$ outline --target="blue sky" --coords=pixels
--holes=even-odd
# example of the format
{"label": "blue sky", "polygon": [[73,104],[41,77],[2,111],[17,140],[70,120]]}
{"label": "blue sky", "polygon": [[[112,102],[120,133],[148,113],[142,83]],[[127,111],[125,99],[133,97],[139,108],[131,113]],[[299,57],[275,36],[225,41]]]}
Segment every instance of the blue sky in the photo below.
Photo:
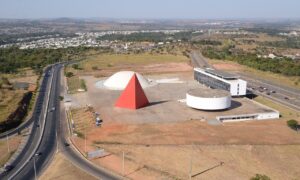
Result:
{"label": "blue sky", "polygon": [[0,0],[0,18],[46,18],[69,17],[87,18],[92,17],[121,18],[155,18],[153,19],[164,18],[168,19],[171,18],[193,19],[230,18],[300,18],[300,0]]}

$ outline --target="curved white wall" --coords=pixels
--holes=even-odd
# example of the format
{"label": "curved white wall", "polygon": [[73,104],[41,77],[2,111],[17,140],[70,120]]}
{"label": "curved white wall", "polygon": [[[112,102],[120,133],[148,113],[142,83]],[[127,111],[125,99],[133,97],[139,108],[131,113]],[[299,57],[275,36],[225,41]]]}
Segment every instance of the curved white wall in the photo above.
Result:
{"label": "curved white wall", "polygon": [[229,108],[231,105],[231,96],[217,97],[216,98],[212,97],[207,98],[203,97],[198,97],[191,95],[187,93],[186,96],[186,100],[187,106],[197,109],[204,110],[221,110]]}
{"label": "curved white wall", "polygon": [[151,85],[149,81],[140,74],[132,71],[121,71],[114,74],[110,77],[104,82],[104,86],[109,89],[116,90],[124,90],[132,77],[133,77],[134,73],[135,73],[142,87],[142,88],[146,88],[150,86]]}

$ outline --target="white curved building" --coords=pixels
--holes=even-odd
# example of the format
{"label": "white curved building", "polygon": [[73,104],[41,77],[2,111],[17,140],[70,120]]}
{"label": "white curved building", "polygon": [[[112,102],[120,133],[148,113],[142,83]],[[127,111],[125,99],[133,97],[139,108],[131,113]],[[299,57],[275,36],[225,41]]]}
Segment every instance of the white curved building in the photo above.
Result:
{"label": "white curved building", "polygon": [[231,94],[228,92],[223,90],[213,89],[203,90],[205,89],[195,89],[188,91],[186,95],[186,102],[187,106],[197,109],[202,110],[221,110],[228,109],[231,105]]}
{"label": "white curved building", "polygon": [[134,73],[136,74],[139,81],[142,87],[142,88],[146,88],[150,86],[151,86],[151,84],[148,79],[144,78],[141,74],[131,71],[121,71],[114,74],[110,77],[103,83],[104,87],[109,88],[107,89],[118,90],[124,90],[126,87],[131,78],[133,77]]}

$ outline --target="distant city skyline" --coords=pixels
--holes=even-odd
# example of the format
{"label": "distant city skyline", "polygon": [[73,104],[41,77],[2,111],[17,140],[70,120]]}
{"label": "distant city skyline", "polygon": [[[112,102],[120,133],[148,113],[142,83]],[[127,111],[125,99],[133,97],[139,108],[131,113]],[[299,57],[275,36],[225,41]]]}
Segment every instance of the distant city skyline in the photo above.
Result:
{"label": "distant city skyline", "polygon": [[53,18],[67,17],[68,18],[117,18],[140,19],[261,19],[259,18],[270,19],[300,18],[300,13],[299,9],[300,5],[300,0],[263,0],[225,0],[227,1],[214,0],[205,1],[195,0],[142,0],[72,0],[0,0],[0,18],[26,19]]}

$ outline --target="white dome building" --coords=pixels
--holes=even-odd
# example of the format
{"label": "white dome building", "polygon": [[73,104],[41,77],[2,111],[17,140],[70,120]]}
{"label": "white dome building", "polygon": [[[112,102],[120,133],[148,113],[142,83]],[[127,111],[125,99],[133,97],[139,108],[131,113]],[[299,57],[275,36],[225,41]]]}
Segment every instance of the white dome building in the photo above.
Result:
{"label": "white dome building", "polygon": [[202,110],[208,110],[212,111],[217,110],[222,110],[230,108],[231,104],[231,94],[228,92],[223,90],[213,89],[203,90],[205,89],[194,89],[189,91],[188,91],[186,95],[186,102],[187,106],[197,109]]}
{"label": "white dome building", "polygon": [[134,73],[135,73],[143,89],[151,86],[152,85],[150,81],[142,76],[141,74],[131,71],[121,71],[114,74],[106,80],[103,84],[105,88],[113,90],[124,90],[132,77],[133,77]]}

